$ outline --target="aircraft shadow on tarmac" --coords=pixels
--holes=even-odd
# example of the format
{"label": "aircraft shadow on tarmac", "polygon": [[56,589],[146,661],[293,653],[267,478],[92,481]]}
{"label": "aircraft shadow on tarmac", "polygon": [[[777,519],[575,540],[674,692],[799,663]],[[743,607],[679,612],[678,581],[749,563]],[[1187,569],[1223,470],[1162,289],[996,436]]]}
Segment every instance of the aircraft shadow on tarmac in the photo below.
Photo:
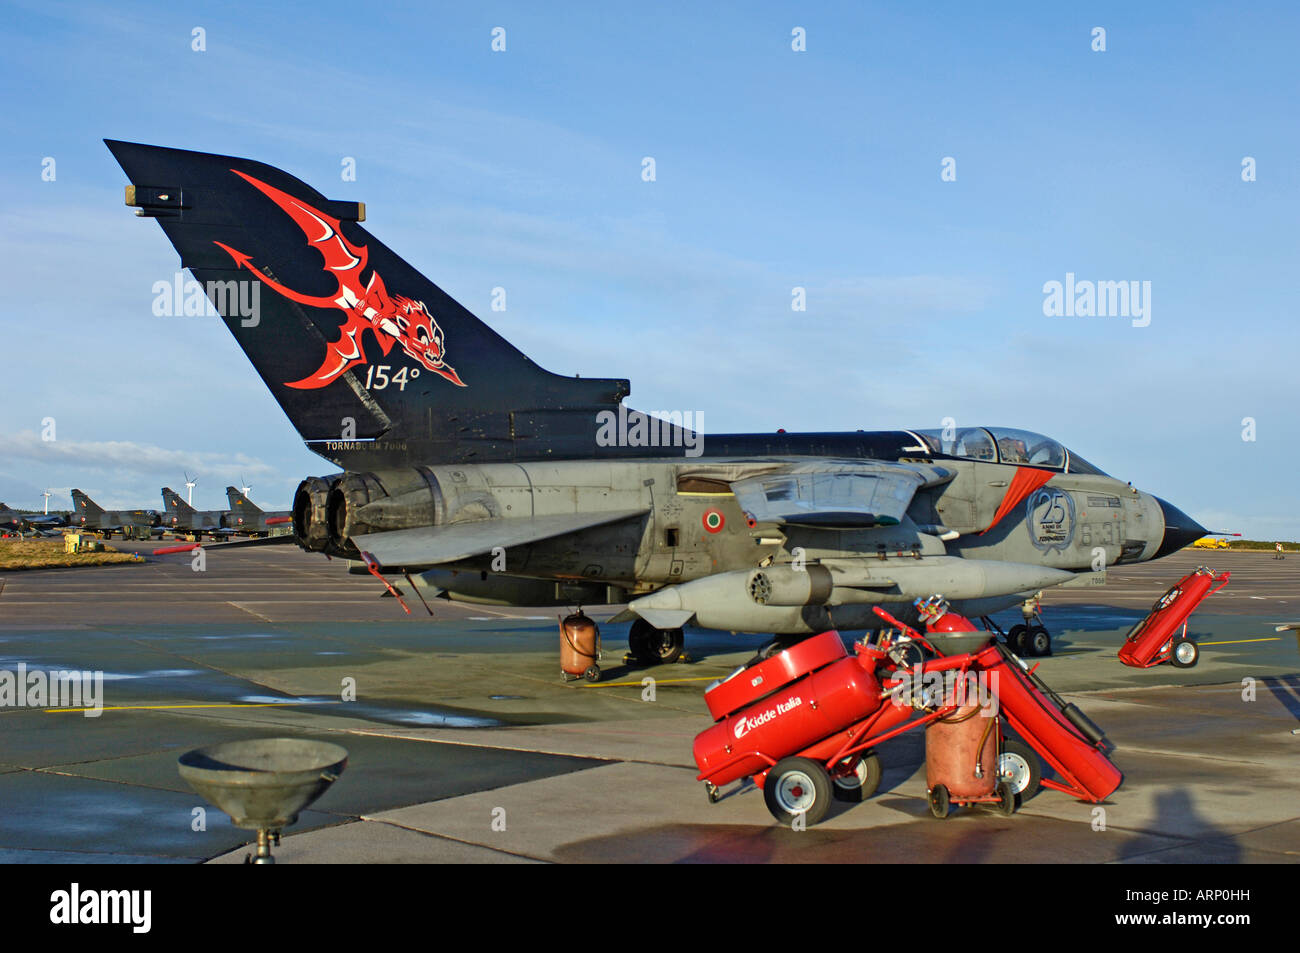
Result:
{"label": "aircraft shadow on tarmac", "polygon": [[1200,863],[1233,864],[1241,862],[1242,852],[1230,832],[1215,825],[1206,817],[1198,813],[1194,799],[1189,791],[1181,787],[1157,793],[1155,799],[1156,816],[1148,826],[1151,830],[1162,831],[1195,829],[1195,842],[1173,846],[1165,850],[1153,849],[1146,834],[1134,834],[1125,841],[1117,858],[1120,862],[1139,863]]}

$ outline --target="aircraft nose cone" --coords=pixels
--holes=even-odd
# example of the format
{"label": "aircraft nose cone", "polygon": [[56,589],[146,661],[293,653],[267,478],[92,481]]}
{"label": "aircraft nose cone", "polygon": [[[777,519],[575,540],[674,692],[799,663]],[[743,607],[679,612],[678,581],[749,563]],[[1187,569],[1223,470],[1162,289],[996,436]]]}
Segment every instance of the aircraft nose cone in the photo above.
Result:
{"label": "aircraft nose cone", "polygon": [[1165,526],[1163,537],[1159,548],[1152,558],[1157,559],[1175,552],[1205,535],[1207,530],[1180,510],[1157,496],[1156,501],[1161,509]]}

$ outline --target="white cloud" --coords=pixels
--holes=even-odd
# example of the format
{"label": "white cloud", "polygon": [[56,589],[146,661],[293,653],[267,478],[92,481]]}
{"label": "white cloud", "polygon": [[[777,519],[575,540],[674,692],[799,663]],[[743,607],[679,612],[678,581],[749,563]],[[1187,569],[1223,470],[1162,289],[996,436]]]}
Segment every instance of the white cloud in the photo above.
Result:
{"label": "white cloud", "polygon": [[[276,467],[248,454],[211,452],[167,448],[131,441],[42,440],[35,432],[24,431],[14,435],[0,435],[5,449],[9,473],[0,473],[0,488],[17,500],[13,505],[30,505],[41,491],[33,488],[32,477],[44,478],[53,495],[50,508],[67,509],[70,487],[79,487],[104,507],[157,507],[159,486],[166,484],[180,490],[186,473],[197,479],[206,498],[221,501],[223,487],[244,481],[265,490],[256,497],[272,502],[290,492],[298,478],[284,476]],[[202,503],[196,494],[196,506]]]}
{"label": "white cloud", "polygon": [[44,441],[33,431],[24,431],[6,439],[7,454],[12,459],[24,459],[43,464],[66,464],[144,474],[183,470],[198,475],[229,475],[233,470],[254,478],[265,478],[277,475],[275,469],[257,459],[241,453],[229,454],[164,448],[130,441],[90,441],[58,440]]}

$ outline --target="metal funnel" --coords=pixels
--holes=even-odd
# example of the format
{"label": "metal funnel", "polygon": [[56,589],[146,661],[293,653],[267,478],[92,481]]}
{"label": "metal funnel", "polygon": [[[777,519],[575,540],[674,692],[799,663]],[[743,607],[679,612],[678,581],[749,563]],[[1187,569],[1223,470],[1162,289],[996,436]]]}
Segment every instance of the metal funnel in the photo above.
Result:
{"label": "metal funnel", "polygon": [[986,631],[932,632],[928,631],[923,633],[926,640],[939,652],[946,656],[977,652],[983,649],[993,640],[994,636]]}
{"label": "metal funnel", "polygon": [[230,816],[236,827],[259,830],[259,859],[270,863],[269,850],[262,850],[271,835],[296,822],[299,813],[325,792],[347,766],[348,753],[344,748],[331,743],[302,739],[270,738],[225,743],[189,751],[179,758],[179,774],[196,792]]}

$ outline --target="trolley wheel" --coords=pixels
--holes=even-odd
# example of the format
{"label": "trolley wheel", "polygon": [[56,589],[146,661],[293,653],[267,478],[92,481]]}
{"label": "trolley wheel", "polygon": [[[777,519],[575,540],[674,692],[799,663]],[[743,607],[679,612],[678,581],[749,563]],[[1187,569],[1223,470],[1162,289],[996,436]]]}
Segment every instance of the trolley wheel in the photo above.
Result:
{"label": "trolley wheel", "polygon": [[1051,637],[1046,628],[1040,625],[1034,625],[1029,628],[1025,639],[1027,652],[1030,656],[1042,657],[1051,655]]}
{"label": "trolley wheel", "polygon": [[1007,635],[1007,642],[1012,652],[1018,656],[1023,656],[1027,655],[1028,626],[1021,624],[1017,624],[1010,629]]}
{"label": "trolley wheel", "polygon": [[847,775],[832,778],[833,797],[837,800],[855,803],[860,802],[872,796],[878,788],[882,775],[882,768],[878,757],[873,753],[867,753],[858,759],[853,771]]}
{"label": "trolley wheel", "polygon": [[831,783],[828,773],[822,765],[807,758],[789,757],[778,762],[769,772],[764,783],[764,799],[771,814],[781,825],[790,825],[795,818],[802,815],[806,826],[815,825],[825,817],[831,802]]}
{"label": "trolley wheel", "polygon": [[1015,739],[1005,739],[998,760],[998,782],[1006,784],[1011,788],[1012,794],[1022,802],[1031,798],[1038,792],[1041,780],[1041,762],[1037,754],[1027,744]]}
{"label": "trolley wheel", "polygon": [[937,785],[928,792],[928,800],[931,813],[937,818],[946,819],[949,813],[950,801],[948,789],[943,785]]}
{"label": "trolley wheel", "polygon": [[999,797],[997,807],[999,812],[1006,816],[1010,816],[1014,814],[1017,806],[1016,801],[1016,795],[1012,789],[1011,785],[1005,782],[1000,782],[997,789]]}
{"label": "trolley wheel", "polygon": [[705,782],[707,800],[711,804],[716,804],[720,798],[719,788],[714,784],[710,782]]}
{"label": "trolley wheel", "polygon": [[583,677],[588,681],[593,683],[599,681],[601,677],[601,673],[599,667],[595,665],[592,665],[587,668],[583,674]]}
{"label": "trolley wheel", "polygon": [[1170,664],[1180,668],[1190,668],[1195,666],[1199,658],[1199,649],[1195,642],[1187,638],[1178,638],[1173,641],[1171,648]]}

